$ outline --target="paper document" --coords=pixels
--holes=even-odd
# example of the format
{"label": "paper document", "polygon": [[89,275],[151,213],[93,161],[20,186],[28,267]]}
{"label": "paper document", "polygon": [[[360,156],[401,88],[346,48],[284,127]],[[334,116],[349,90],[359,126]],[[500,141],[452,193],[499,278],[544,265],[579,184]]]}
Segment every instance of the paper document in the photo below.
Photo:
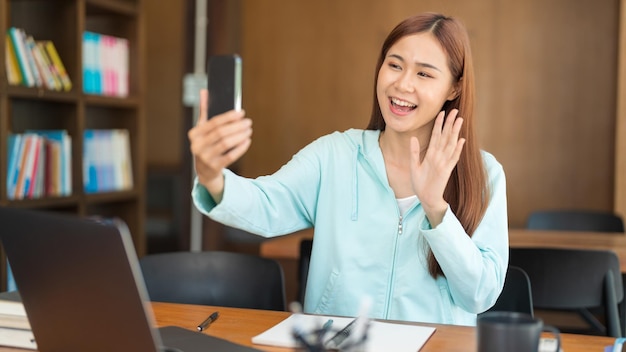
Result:
{"label": "paper document", "polygon": [[[371,321],[368,330],[368,336],[366,344],[366,351],[375,351],[414,352],[419,351],[434,332],[435,328],[431,327],[385,322],[375,321]],[[296,316],[292,314],[291,316],[271,328],[252,338],[252,343],[257,344],[293,348],[299,347],[292,335],[293,330],[294,320],[298,320],[297,324],[304,331],[313,331],[320,328],[327,321],[332,318],[333,322],[332,327],[334,331],[341,329],[350,323],[355,318],[304,314]]]}

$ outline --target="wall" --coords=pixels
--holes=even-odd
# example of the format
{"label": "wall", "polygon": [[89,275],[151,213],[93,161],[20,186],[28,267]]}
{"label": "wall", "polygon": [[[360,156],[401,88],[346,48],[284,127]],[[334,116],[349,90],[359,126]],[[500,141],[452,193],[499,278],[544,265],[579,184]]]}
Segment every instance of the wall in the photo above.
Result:
{"label": "wall", "polygon": [[147,53],[146,68],[146,145],[147,177],[145,190],[146,194],[146,228],[147,248],[149,253],[185,249],[189,247],[190,191],[191,176],[190,155],[187,142],[186,133],[191,125],[192,115],[190,109],[182,107],[182,85],[184,73],[193,71],[188,63],[191,57],[190,51],[194,38],[188,34],[190,31],[188,18],[193,18],[192,0],[183,1],[143,1],[146,24],[146,49]]}
{"label": "wall", "polygon": [[181,154],[189,152],[182,149],[185,145],[183,129],[185,125],[184,119],[191,119],[191,116],[184,116],[182,104],[182,82],[185,66],[185,52],[187,45],[185,34],[185,11],[187,7],[187,1],[145,1],[143,5],[145,9],[147,40],[147,92],[146,96],[147,106],[147,162],[150,168],[173,168],[180,167],[182,162]]}
{"label": "wall", "polygon": [[373,91],[373,72],[379,48],[385,36],[397,22],[411,14],[423,11],[439,11],[460,17],[469,28],[477,73],[479,136],[481,145],[497,157],[507,172],[510,226],[522,227],[529,212],[539,208],[580,208],[612,210],[614,201],[616,86],[619,22],[619,0],[594,1],[538,0],[515,2],[501,0],[465,1],[357,0],[269,1],[241,0],[241,52],[244,62],[244,107],[254,122],[253,146],[239,164],[242,175],[255,176],[273,172],[303,146],[325,133],[354,127],[363,128],[368,122]]}

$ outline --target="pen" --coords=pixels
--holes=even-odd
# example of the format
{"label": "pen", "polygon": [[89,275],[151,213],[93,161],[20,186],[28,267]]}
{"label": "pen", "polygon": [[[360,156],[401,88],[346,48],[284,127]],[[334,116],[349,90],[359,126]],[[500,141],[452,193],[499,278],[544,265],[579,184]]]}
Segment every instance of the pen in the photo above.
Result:
{"label": "pen", "polygon": [[213,313],[210,316],[200,324],[197,326],[197,330],[201,332],[202,331],[204,330],[219,317],[219,313],[217,311]]}
{"label": "pen", "polygon": [[325,344],[327,348],[335,349],[336,348],[349,336],[357,320],[357,318],[351,321],[351,322],[338,332],[331,338],[327,340]]}

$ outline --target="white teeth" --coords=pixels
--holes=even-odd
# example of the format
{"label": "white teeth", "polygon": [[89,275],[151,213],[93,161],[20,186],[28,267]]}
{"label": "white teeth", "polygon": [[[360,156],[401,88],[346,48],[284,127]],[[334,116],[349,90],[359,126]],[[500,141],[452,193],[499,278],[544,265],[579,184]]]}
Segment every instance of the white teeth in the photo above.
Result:
{"label": "white teeth", "polygon": [[392,102],[396,105],[400,106],[413,108],[417,106],[416,105],[409,103],[405,101],[394,98],[391,98]]}

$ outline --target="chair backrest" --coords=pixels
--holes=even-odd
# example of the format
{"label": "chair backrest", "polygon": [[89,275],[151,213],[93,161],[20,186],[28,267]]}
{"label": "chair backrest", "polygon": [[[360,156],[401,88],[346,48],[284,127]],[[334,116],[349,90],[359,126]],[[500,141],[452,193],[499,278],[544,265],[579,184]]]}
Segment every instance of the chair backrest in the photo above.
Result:
{"label": "chair backrest", "polygon": [[247,254],[230,252],[212,251],[204,252],[174,252],[148,255],[143,257],[139,260],[149,296],[152,301],[182,303],[273,310],[286,310],[284,279],[282,268],[275,260]]}
{"label": "chair backrest", "polygon": [[527,228],[538,230],[556,230],[579,231],[616,232],[624,232],[624,225],[621,217],[611,212],[607,212],[587,210],[539,210],[531,213],[527,221]]}
{"label": "chair backrest", "polygon": [[312,239],[303,239],[300,243],[299,257],[298,272],[298,299],[301,304],[304,304],[305,295],[306,289],[306,285],[308,277],[309,266],[312,249],[313,241]]}
{"label": "chair backrest", "polygon": [[487,311],[504,311],[525,313],[534,316],[533,302],[532,298],[531,283],[527,273],[521,268],[514,266],[509,266],[507,272],[503,289],[495,304]]}
{"label": "chair backrest", "polygon": [[618,258],[614,252],[603,250],[560,249],[549,248],[510,248],[509,264],[523,269],[529,276],[531,283],[532,296],[534,308],[545,309],[576,310],[600,306],[604,308],[606,320],[606,332],[608,336],[621,337],[621,330],[619,316],[619,303],[623,301],[624,295],[619,262]]}

